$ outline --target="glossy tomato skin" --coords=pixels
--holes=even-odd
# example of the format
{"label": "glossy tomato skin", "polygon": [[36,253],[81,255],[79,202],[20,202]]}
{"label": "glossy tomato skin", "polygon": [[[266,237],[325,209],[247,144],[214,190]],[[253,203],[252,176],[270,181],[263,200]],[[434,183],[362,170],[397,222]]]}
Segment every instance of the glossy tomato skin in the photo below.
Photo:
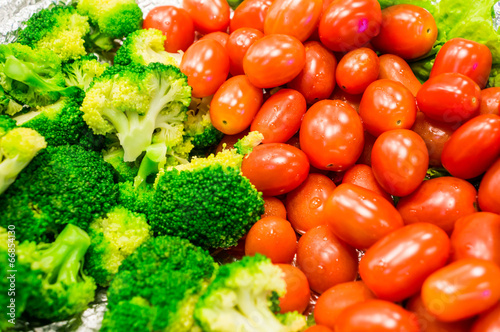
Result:
{"label": "glossy tomato skin", "polygon": [[299,186],[307,177],[310,166],[306,155],[300,150],[290,145],[282,143],[269,143],[262,144],[254,148],[250,154],[244,158],[241,167],[243,175],[249,179],[251,183],[255,185],[258,191],[262,191],[265,196],[274,196],[287,193]]}
{"label": "glossy tomato skin", "polygon": [[362,279],[378,298],[395,302],[400,301],[418,293],[425,279],[432,273],[445,265],[448,259],[450,250],[450,241],[447,234],[441,228],[429,223],[416,223],[399,229],[385,236],[368,249],[360,262],[359,271]]}
{"label": "glossy tomato skin", "polygon": [[437,37],[438,30],[434,18],[428,11],[421,7],[409,4],[398,4],[385,8],[382,12],[382,21],[380,33],[373,38],[371,42],[374,48],[384,53],[394,54],[405,59],[414,59],[424,55],[430,51]]}
{"label": "glossy tomato skin", "polygon": [[258,111],[262,103],[263,97],[262,90],[253,86],[245,75],[239,75],[231,78],[224,82],[214,95],[210,105],[210,115],[213,126],[224,134],[231,135],[237,134],[249,127],[255,115]]}
{"label": "glossy tomato skin", "polygon": [[[363,149],[363,151],[360,157],[357,162],[359,164],[363,164],[367,165],[371,167],[371,153],[375,142],[377,138],[366,131],[365,131],[364,135],[364,139],[365,143]],[[373,174],[373,170],[372,168],[372,172]]]}
{"label": "glossy tomato skin", "polygon": [[462,217],[473,214],[477,211],[477,191],[470,183],[464,180],[452,177],[440,177],[424,181],[411,195],[401,198],[398,203],[397,208],[406,224],[412,224],[424,221],[435,225],[441,228],[450,235],[453,230],[455,222]]}
{"label": "glossy tomato skin", "polygon": [[203,34],[205,34],[217,31],[226,31],[230,20],[230,8],[226,0],[183,0],[182,7],[188,12],[192,19],[194,24],[195,30]]}
{"label": "glossy tomato skin", "polygon": [[180,66],[181,71],[188,77],[188,84],[193,88],[192,93],[193,97],[200,98],[214,94],[217,90],[225,81],[229,72],[229,58],[225,49],[219,42],[211,39],[199,41],[190,46],[184,54]]}
{"label": "glossy tomato skin", "polygon": [[264,202],[264,207],[265,211],[261,218],[272,216],[281,217],[279,218],[287,219],[287,212],[285,206],[281,200],[275,197],[271,196],[265,196],[264,198],[263,196]]}
{"label": "glossy tomato skin", "polygon": [[316,41],[309,41],[304,44],[306,58],[304,67],[296,77],[287,84],[288,87],[296,90],[303,94],[308,104],[310,104],[322,99],[328,98],[332,93],[335,87],[335,72],[337,64],[337,61],[334,55],[320,43]]}
{"label": "glossy tomato skin", "polygon": [[274,0],[244,0],[234,11],[233,17],[230,22],[229,30],[231,33],[240,28],[247,27],[256,29],[264,33],[264,22],[267,12],[273,1]]}
{"label": "glossy tomato skin", "polygon": [[417,110],[414,96],[403,84],[389,79],[381,79],[375,81],[368,86],[364,92],[360,103],[359,112],[361,118],[365,129],[374,136],[378,136],[384,132],[395,129],[410,129],[415,121]]}
{"label": "glossy tomato skin", "polygon": [[498,160],[487,170],[482,179],[478,191],[478,201],[480,209],[484,211],[500,214],[500,195],[498,195],[498,188],[500,188],[500,159],[496,159]]}
{"label": "glossy tomato skin", "polygon": [[494,114],[499,115],[500,111],[500,87],[494,87],[481,90],[481,97],[480,114]]}
{"label": "glossy tomato skin", "polygon": [[229,38],[229,36],[226,32],[217,31],[204,35],[200,40],[208,39],[212,39],[217,41],[218,42],[219,42],[225,49]]}
{"label": "glossy tomato skin", "polygon": [[230,61],[230,73],[233,75],[239,75],[244,74],[243,65],[243,59],[249,47],[257,40],[263,37],[265,35],[260,31],[253,28],[241,28],[236,30],[229,35],[228,42],[226,47]]}
{"label": "glossy tomato skin", "polygon": [[425,143],[421,137],[413,131],[405,129],[394,129],[383,133],[377,138],[372,149],[371,158],[371,164],[375,177],[384,190],[392,195],[399,196],[405,196],[411,194],[422,182],[426,174],[428,166],[428,153]]}
{"label": "glossy tomato skin", "polygon": [[500,298],[500,283],[498,283],[500,276],[500,267],[490,261],[473,258],[465,258],[452,263],[438,270],[429,276],[423,284],[421,294],[424,305],[428,311],[442,321],[448,322],[455,321],[467,318],[483,312],[496,304]]}
{"label": "glossy tomato skin", "polygon": [[362,94],[368,86],[378,78],[379,72],[379,59],[374,51],[366,47],[362,47],[351,51],[344,55],[337,66],[335,76],[338,87],[350,94]]}
{"label": "glossy tomato skin", "polygon": [[243,58],[243,68],[245,73],[254,85],[260,88],[273,88],[287,83],[299,74],[305,63],[305,50],[303,45],[299,40],[294,37],[282,34],[275,34],[265,36],[252,44]]}
{"label": "glossy tomato skin", "polygon": [[264,21],[264,32],[266,35],[271,34],[287,34],[295,37],[302,42],[308,39],[318,24],[322,10],[322,0],[311,0],[307,1],[297,0],[274,0],[269,8]]}
{"label": "glossy tomato skin", "polygon": [[345,172],[342,179],[342,183],[348,183],[362,187],[370,190],[383,197],[390,202],[393,203],[393,199],[380,185],[376,180],[373,174],[373,170],[370,166],[363,164],[356,164]]}
{"label": "glossy tomato skin", "polygon": [[326,326],[322,325],[313,325],[305,330],[304,332],[333,332],[333,330]]}
{"label": "glossy tomato skin", "polygon": [[357,273],[358,258],[356,250],[337,238],[327,225],[323,225],[312,229],[305,233],[299,240],[297,254],[297,266],[304,272],[308,279],[311,289],[320,294],[337,284],[355,280]]}
{"label": "glossy tomato skin", "polygon": [[430,73],[431,78],[443,73],[459,73],[469,77],[477,83],[482,90],[485,87],[488,81],[490,73],[492,61],[492,57],[491,52],[487,46],[483,44],[474,41],[461,38],[454,38],[447,41],[438,52]]}
{"label": "glossy tomato skin", "polygon": [[261,107],[251,124],[250,131],[258,131],[264,136],[263,143],[285,143],[299,130],[302,120],[307,108],[306,101],[302,94],[295,90],[291,89],[282,89],[270,97]]}
{"label": "glossy tomato skin", "polygon": [[436,76],[426,81],[417,94],[417,104],[420,110],[430,118],[439,121],[450,123],[456,125],[473,117],[478,114],[481,101],[481,91],[478,85],[471,79],[461,74],[455,73],[445,73]]}
{"label": "glossy tomato skin", "polygon": [[496,306],[481,314],[472,327],[471,332],[492,332],[500,330],[500,302]]}
{"label": "glossy tomato skin", "polygon": [[465,179],[473,178],[482,174],[495,162],[500,154],[500,116],[493,114],[483,114],[475,117],[461,126],[453,133],[448,141],[444,144],[441,159],[443,165],[453,176]]}
{"label": "glossy tomato skin", "polygon": [[346,103],[357,111],[359,110],[359,106],[362,96],[362,94],[355,95],[349,94],[344,91],[337,86],[336,86],[333,92],[333,93],[329,99],[335,100],[339,100]]}
{"label": "glossy tomato skin", "polygon": [[342,171],[347,169],[353,165],[359,157],[363,149],[364,140],[362,123],[357,112],[350,105],[338,100],[322,100],[310,107],[303,119],[299,133],[301,149],[305,152],[314,167],[325,170]]}
{"label": "glossy tomato skin", "polygon": [[380,66],[379,74],[379,79],[390,79],[398,82],[404,85],[408,89],[409,89],[415,97],[422,85],[415,75],[406,61],[402,58],[396,55],[390,54],[384,54],[379,57],[379,68]]}
{"label": "glossy tomato skin", "polygon": [[180,50],[185,51],[193,43],[195,35],[194,26],[193,22],[189,14],[182,8],[178,8],[174,6],[160,6],[152,9],[147,15],[143,22],[143,29],[148,29],[152,28],[160,30],[167,36],[165,43],[165,51],[174,53]]}
{"label": "glossy tomato skin", "polygon": [[328,223],[335,234],[341,239],[355,248],[364,250],[370,248],[374,243],[390,233],[404,226],[402,218],[393,205],[386,199],[370,190],[351,184],[340,184],[333,192],[325,203],[325,212],[328,217]]}
{"label": "glossy tomato skin", "polygon": [[286,282],[286,292],[284,296],[280,297],[280,313],[283,313],[296,311],[300,313],[304,312],[309,304],[311,293],[310,295],[310,290],[306,275],[298,268],[289,264],[277,264],[281,269],[285,276],[284,278]]}
{"label": "glossy tomato skin", "polygon": [[328,48],[336,52],[346,52],[362,46],[368,42],[379,33],[382,20],[382,12],[378,1],[370,0],[349,0],[345,1],[333,1],[326,9],[321,16],[318,31],[321,42]]}
{"label": "glossy tomato skin", "polygon": [[399,332],[403,331],[408,332],[416,332],[420,331],[416,316],[399,306],[391,302],[375,299],[371,299],[348,307],[341,312],[335,327],[335,332]]}

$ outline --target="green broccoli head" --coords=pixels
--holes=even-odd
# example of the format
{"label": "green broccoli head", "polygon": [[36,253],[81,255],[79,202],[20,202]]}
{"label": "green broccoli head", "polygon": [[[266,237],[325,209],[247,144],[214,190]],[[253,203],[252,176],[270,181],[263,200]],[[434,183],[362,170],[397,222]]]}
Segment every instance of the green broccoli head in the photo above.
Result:
{"label": "green broccoli head", "polygon": [[124,260],[108,291],[108,309],[104,321],[104,330],[112,331],[111,325],[130,328],[136,326],[136,319],[145,312],[149,315],[141,319],[141,330],[150,331],[174,331],[181,332],[194,330],[193,310],[199,295],[210,281],[216,269],[216,265],[209,253],[183,239],[176,237],[163,236],[150,239],[139,247],[134,253]]}
{"label": "green broccoli head", "polygon": [[87,253],[85,266],[87,274],[93,277],[100,286],[108,286],[118,269],[124,259],[134,252],[134,250],[144,242],[149,239],[151,235],[150,228],[144,215],[132,212],[120,206],[116,206],[105,217],[99,218],[91,223],[89,229],[89,235],[91,239],[91,244]]}
{"label": "green broccoli head", "polygon": [[0,114],[4,113],[5,114],[12,116],[19,112],[23,110],[23,105],[20,104],[14,100],[9,96],[6,94],[2,86],[0,84]]}
{"label": "green broccoli head", "polygon": [[210,116],[210,104],[213,96],[201,98],[192,98],[192,100],[187,113],[188,117],[185,123],[186,131],[187,136],[192,138],[193,150],[196,151],[206,151],[215,147],[221,140],[224,134],[215,128],[212,124]]}
{"label": "green broccoli head", "polygon": [[105,162],[98,152],[86,150],[79,146],[66,145],[57,147],[48,147],[44,150],[28,165],[4,194],[0,196],[0,210],[2,214],[0,221],[0,226],[13,225],[23,230],[18,237],[20,241],[28,240],[47,241],[63,229],[66,224],[73,224],[87,231],[90,222],[107,212],[116,204],[117,193],[115,179],[115,173],[111,165]]}
{"label": "green broccoli head", "polygon": [[124,156],[124,150],[120,146],[116,146],[112,145],[106,150],[102,150],[103,159],[110,164],[111,164],[118,174],[119,178],[119,182],[126,182],[128,181],[133,182],[138,173],[139,167],[139,163],[135,162],[126,162],[123,160]]}
{"label": "green broccoli head", "polygon": [[88,22],[88,18],[77,13],[74,7],[63,5],[55,5],[50,8],[41,10],[32,15],[29,20],[25,22],[26,26],[19,34],[17,41],[21,44],[26,45],[34,49],[47,49],[54,52],[64,61],[71,59],[76,59],[86,54],[84,37],[90,32],[90,27]]}
{"label": "green broccoli head", "polygon": [[76,60],[66,62],[62,64],[62,71],[64,75],[66,84],[67,87],[73,86],[77,87],[85,91],[88,89],[94,78],[101,76],[105,70],[109,67],[109,64],[100,62],[95,55],[86,55]]}
{"label": "green broccoli head", "polygon": [[258,254],[254,256],[246,256],[241,260],[221,266],[215,278],[197,302],[194,314],[196,320],[205,332],[225,332],[242,331],[263,332],[267,331],[286,332],[301,331],[306,325],[306,318],[297,313],[280,317],[276,316],[272,309],[272,294],[276,293],[281,296],[286,292],[286,284],[283,277],[283,273],[279,267],[271,263],[270,259],[262,255]]}

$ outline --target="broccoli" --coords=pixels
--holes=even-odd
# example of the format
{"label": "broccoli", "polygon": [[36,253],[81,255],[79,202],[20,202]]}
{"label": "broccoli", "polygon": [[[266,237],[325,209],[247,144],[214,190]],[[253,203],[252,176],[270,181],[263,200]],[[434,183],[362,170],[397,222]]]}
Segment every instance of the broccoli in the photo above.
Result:
{"label": "broccoli", "polygon": [[21,171],[29,164],[39,151],[47,147],[47,144],[43,136],[34,130],[27,128],[13,128],[0,138],[0,195],[4,193],[7,189],[16,179]]}
{"label": "broccoli", "polygon": [[64,61],[71,59],[76,59],[86,54],[84,37],[90,32],[90,28],[88,18],[77,13],[74,7],[59,4],[47,9],[42,9],[34,14],[25,22],[26,26],[19,34],[17,42],[35,49],[47,49],[54,52]]}
{"label": "broccoli", "polygon": [[264,138],[263,134],[257,131],[251,131],[246,135],[242,138],[237,141],[234,145],[234,147],[240,155],[245,155],[251,152],[253,148],[262,143],[262,142]]}
{"label": "broccoli", "polygon": [[105,315],[101,331],[168,331],[183,332],[200,330],[194,324],[193,313],[194,307],[199,296],[210,282],[217,267],[209,253],[183,239],[176,237],[163,236],[150,239],[141,245],[137,250],[124,260],[108,291],[108,311]]}
{"label": "broccoli", "polygon": [[273,294],[283,295],[286,291],[286,284],[283,277],[283,272],[265,256],[258,254],[254,256],[244,256],[242,260],[220,266],[215,278],[198,300],[194,313],[195,320],[205,332],[231,332],[235,331],[256,332],[287,332],[300,331],[306,327],[306,318],[298,313],[294,312],[282,315],[276,315],[272,309],[276,298]]}
{"label": "broccoli", "polygon": [[2,214],[0,221],[0,226],[14,225],[24,231],[19,234],[18,240],[50,241],[67,224],[74,224],[86,231],[90,222],[107,212],[116,205],[117,193],[117,187],[115,181],[115,172],[111,165],[105,162],[98,152],[87,150],[75,144],[55,147],[49,146],[35,157],[4,194],[0,196],[0,210]]}
{"label": "broccoli", "polygon": [[192,138],[193,150],[199,154],[211,149],[216,146],[221,140],[224,134],[215,128],[212,124],[210,116],[210,104],[213,96],[208,97],[200,98],[192,98],[192,100],[187,113],[188,117],[185,126],[186,135]]}
{"label": "broccoli", "polygon": [[65,62],[62,65],[62,71],[65,77],[66,87],[75,86],[85,91],[88,89],[91,83],[95,77],[99,77],[110,65],[106,63],[99,62],[96,56],[92,55],[86,55],[76,60]]}
{"label": "broccoli", "polygon": [[99,218],[91,223],[88,232],[91,239],[91,244],[87,253],[85,267],[87,274],[93,277],[99,285],[106,287],[118,271],[118,269],[124,259],[134,252],[134,250],[144,242],[149,239],[151,235],[150,228],[144,215],[131,212],[123,207],[117,206],[110,211],[105,217]]}
{"label": "broccoli", "polygon": [[102,150],[103,159],[110,164],[111,164],[118,174],[119,178],[119,182],[133,182],[138,173],[139,167],[138,162],[125,162],[123,159],[124,155],[124,151],[121,147],[112,145],[106,150]]}
{"label": "broccoli", "polygon": [[90,49],[95,48],[99,50],[109,51],[115,47],[114,39],[121,39],[134,31],[142,28],[143,13],[135,0],[109,0],[105,1],[97,0],[79,0],[77,6],[77,11],[81,14],[89,17],[92,31],[88,39]]}
{"label": "broccoli", "polygon": [[114,64],[127,65],[131,63],[146,65],[155,62],[161,63],[167,65],[179,66],[182,55],[179,53],[170,53],[165,51],[164,42],[165,44],[166,37],[160,30],[154,29],[142,29],[133,32],[127,36],[122,45],[118,50],[114,59]]}
{"label": "broccoli", "polygon": [[[14,100],[9,96],[6,94],[2,86],[0,84],[0,114],[4,113],[5,114],[12,116],[19,112],[23,110],[23,105],[21,105]],[[1,73],[0,76],[1,78]]]}
{"label": "broccoli", "polygon": [[4,136],[11,130],[17,127],[16,122],[15,120],[14,120],[10,117],[9,116],[0,114],[0,138]]}

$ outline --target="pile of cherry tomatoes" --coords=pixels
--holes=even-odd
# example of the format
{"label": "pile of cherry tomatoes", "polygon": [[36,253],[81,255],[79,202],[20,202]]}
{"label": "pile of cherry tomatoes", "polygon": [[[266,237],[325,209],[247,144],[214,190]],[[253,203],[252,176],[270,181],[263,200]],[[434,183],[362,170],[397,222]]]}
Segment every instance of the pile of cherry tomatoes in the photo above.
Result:
{"label": "pile of cherry tomatoes", "polygon": [[438,52],[428,80],[421,85],[407,63],[428,54],[439,34],[434,19],[425,9],[412,5],[395,5],[382,10],[377,0],[244,0],[232,14],[226,0],[184,0],[182,8],[166,6],[153,9],[144,21],[144,28],[158,28],[167,35],[165,47],[168,52],[184,51],[180,68],[187,76],[195,98],[211,98],[210,113],[213,125],[226,135],[222,143],[230,145],[250,131],[259,131],[265,138],[243,161],[242,171],[265,197],[266,212],[250,231],[242,245],[245,254],[263,253],[281,266],[286,276],[288,292],[281,300],[281,310],[313,313],[316,324],[307,331],[499,331],[500,324],[500,88],[486,88],[492,62],[491,51],[482,44],[459,38],[448,41]]}

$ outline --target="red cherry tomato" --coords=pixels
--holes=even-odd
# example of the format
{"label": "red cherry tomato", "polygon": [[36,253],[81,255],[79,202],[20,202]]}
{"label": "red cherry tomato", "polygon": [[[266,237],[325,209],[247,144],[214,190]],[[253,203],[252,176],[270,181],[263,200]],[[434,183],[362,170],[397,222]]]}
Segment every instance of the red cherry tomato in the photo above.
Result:
{"label": "red cherry tomato", "polygon": [[402,84],[411,91],[414,96],[416,96],[418,91],[422,85],[415,75],[406,61],[400,57],[396,55],[390,54],[385,54],[379,57],[380,64],[379,79],[390,79],[398,82]]}
{"label": "red cherry tomato", "polygon": [[344,91],[337,86],[334,90],[333,93],[329,99],[335,100],[339,100],[346,103],[357,111],[359,111],[359,106],[362,96],[362,94],[355,95],[349,94]]}
{"label": "red cherry tomato", "polygon": [[342,179],[342,183],[348,183],[359,186],[372,191],[388,200],[392,205],[393,201],[391,196],[384,190],[376,180],[373,174],[373,170],[370,166],[363,164],[357,164],[352,167],[345,172]]}
{"label": "red cherry tomato", "polygon": [[473,178],[482,174],[496,161],[500,154],[500,116],[493,114],[483,114],[473,118],[464,124],[455,131],[444,145],[441,157],[442,164],[452,175],[459,178],[468,179]]}
{"label": "red cherry tomato", "polygon": [[440,320],[446,322],[455,321],[467,318],[483,312],[498,303],[500,296],[500,267],[490,261],[473,258],[465,258],[452,263],[438,270],[429,276],[423,284],[421,294],[424,305],[429,312]]}
{"label": "red cherry tomato", "polygon": [[253,151],[244,158],[241,167],[243,175],[249,179],[251,183],[255,185],[258,191],[262,191],[265,196],[274,196],[287,193],[299,186],[307,177],[310,166],[306,155],[300,150],[290,145],[282,143],[268,143],[259,145],[253,149]]}
{"label": "red cherry tomato", "polygon": [[421,137],[413,131],[405,129],[396,129],[382,133],[376,140],[372,150],[371,159],[372,167],[375,177],[384,190],[392,195],[399,196],[406,196],[413,192],[422,182],[426,174],[428,166],[428,153],[425,143]]}
{"label": "red cherry tomato", "polygon": [[382,12],[382,23],[380,33],[371,40],[373,47],[383,53],[389,53],[397,55],[405,59],[413,59],[424,55],[430,51],[437,37],[438,30],[433,16],[425,9],[416,5],[406,4],[400,4],[386,7]]}
{"label": "red cherry tomato", "polygon": [[335,56],[320,43],[315,41],[311,41],[304,44],[306,57],[305,65],[300,73],[291,81],[286,85],[290,88],[295,89],[302,93],[309,104],[310,104],[319,100],[328,98],[332,93],[335,87],[335,73],[337,62]]}
{"label": "red cherry tomato", "polygon": [[364,47],[358,49],[352,50],[342,57],[337,67],[335,76],[337,84],[341,89],[350,94],[362,94],[368,86],[378,78],[379,72],[379,59],[375,52],[368,48]]}
{"label": "red cherry tomato", "polygon": [[281,217],[279,218],[287,219],[287,212],[285,206],[281,200],[275,197],[271,196],[267,197],[263,197],[264,201],[264,207],[265,211],[261,218],[272,216]]}
{"label": "red cherry tomato", "polygon": [[404,226],[402,218],[393,205],[386,199],[370,190],[351,184],[340,184],[333,192],[325,203],[325,212],[328,218],[329,225],[334,233],[341,239],[350,245],[358,249],[366,249],[372,246],[376,242],[388,234]]}
{"label": "red cherry tomato", "polygon": [[480,114],[494,114],[499,115],[500,109],[500,87],[494,87],[490,88],[481,90],[481,97]]}
{"label": "red cherry tomato", "polygon": [[364,140],[362,123],[357,112],[346,103],[336,100],[322,100],[310,107],[303,119],[299,133],[301,149],[307,154],[312,165],[318,169],[338,171],[346,170],[353,165],[360,156],[363,149]]}
{"label": "red cherry tomato", "polygon": [[297,265],[306,275],[312,290],[320,294],[337,284],[355,280],[357,273],[358,258],[356,250],[337,238],[330,229],[326,225],[322,225],[307,231],[299,240],[297,252]]}
{"label": "red cherry tomato", "polygon": [[284,273],[284,277],[286,282],[286,294],[279,299],[280,305],[280,313],[283,313],[296,311],[300,313],[304,312],[309,304],[310,298],[310,290],[306,275],[301,270],[294,266],[287,264],[277,264]]}
{"label": "red cherry tomato", "polygon": [[415,121],[417,111],[415,99],[410,90],[400,83],[389,79],[382,79],[373,82],[368,86],[363,94],[359,108],[359,114],[363,122],[364,128],[374,136],[378,136],[384,132],[395,129],[410,129]]}
{"label": "red cherry tomato", "polygon": [[328,48],[337,52],[346,52],[362,46],[379,33],[382,20],[382,13],[378,1],[374,0],[348,0],[346,1],[333,1],[326,9],[321,16],[318,31],[321,42]]}
{"label": "red cherry tomato", "polygon": [[375,137],[366,131],[364,133],[364,139],[365,143],[364,145],[362,154],[358,160],[357,163],[367,165],[371,167],[371,154],[373,147],[374,144],[376,140],[376,137]]}
{"label": "red cherry tomato", "polygon": [[250,28],[254,28],[264,33],[264,22],[267,12],[273,1],[274,0],[244,0],[234,11],[233,16],[230,22],[230,26],[229,28],[231,33],[240,28],[246,27]]}
{"label": "red cherry tomato", "polygon": [[333,330],[325,326],[321,325],[313,325],[305,330],[304,332],[333,332]]}
{"label": "red cherry tomato", "polygon": [[475,322],[470,332],[492,332],[500,330],[500,302],[497,305],[480,315],[478,319]]}
{"label": "red cherry tomato", "polygon": [[416,316],[397,305],[387,301],[372,299],[349,306],[340,313],[339,318],[335,326],[335,332],[399,332],[403,331],[408,332],[416,332],[420,331]]}
{"label": "red cherry tomato", "polygon": [[200,98],[213,95],[226,79],[229,72],[229,58],[225,49],[220,43],[214,40],[209,39],[199,41],[191,45],[184,54],[180,65],[180,69],[188,78],[188,84],[193,88],[192,93],[193,97]]}
{"label": "red cherry tomato", "polygon": [[445,73],[436,76],[428,80],[423,84],[416,97],[419,109],[430,118],[439,121],[455,124],[465,121],[477,115],[479,111],[479,107],[481,103],[481,91],[478,85],[471,79],[461,74],[453,73]]}
{"label": "red cherry tomato", "polygon": [[263,97],[262,90],[253,86],[245,75],[239,75],[231,78],[222,84],[213,97],[210,107],[210,115],[213,126],[220,131],[229,135],[233,135],[241,132],[249,127],[255,115],[258,111],[262,103]]}
{"label": "red cherry tomato", "polygon": [[484,175],[480,183],[478,191],[478,201],[480,209],[484,211],[500,214],[500,196],[498,193],[498,188],[500,188],[500,159],[498,159],[487,171]]}
{"label": "red cherry tomato", "polygon": [[304,47],[300,41],[294,37],[281,34],[268,35],[254,42],[249,48],[243,59],[243,67],[245,73],[253,84],[260,88],[273,88],[287,83],[300,73],[305,63],[305,51]]}
{"label": "red cherry tomato", "polygon": [[182,6],[189,14],[194,22],[195,30],[203,34],[218,31],[226,31],[230,20],[230,8],[226,0],[183,0]]}
{"label": "red cherry tomato", "polygon": [[430,73],[431,78],[443,73],[459,73],[469,77],[477,83],[482,90],[488,81],[490,73],[492,61],[492,57],[491,52],[487,46],[483,44],[474,41],[461,38],[454,38],[449,40],[442,46],[437,55]]}
{"label": "red cherry tomato", "polygon": [[160,6],[152,9],[147,15],[143,22],[143,29],[147,29],[154,28],[162,31],[167,37],[165,44],[165,51],[174,53],[180,50],[185,51],[194,41],[195,34],[193,21],[188,13],[184,9],[171,6]]}
{"label": "red cherry tomato", "polygon": [[230,61],[230,73],[233,75],[239,75],[244,74],[243,65],[243,59],[249,47],[257,40],[264,36],[264,34],[258,30],[253,28],[240,28],[232,32],[229,36],[228,42],[226,46]]}
{"label": "red cherry tomato", "polygon": [[219,31],[216,32],[214,32],[207,34],[200,39],[201,40],[207,39],[211,39],[215,40],[221,44],[225,49],[229,38],[229,36],[227,33]]}
{"label": "red cherry tomato", "polygon": [[261,107],[251,124],[251,131],[258,131],[264,135],[263,143],[284,143],[290,139],[299,129],[307,107],[305,98],[297,91],[290,89],[282,89],[271,96]]}

